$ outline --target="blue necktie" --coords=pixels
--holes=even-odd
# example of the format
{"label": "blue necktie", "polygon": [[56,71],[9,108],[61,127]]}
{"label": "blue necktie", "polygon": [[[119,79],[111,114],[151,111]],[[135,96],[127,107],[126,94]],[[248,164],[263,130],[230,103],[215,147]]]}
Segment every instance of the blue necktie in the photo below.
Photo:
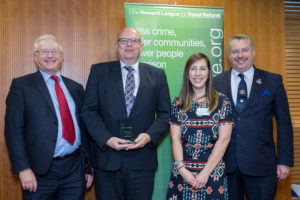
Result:
{"label": "blue necktie", "polygon": [[128,117],[132,109],[134,102],[134,97],[135,83],[134,72],[134,68],[130,66],[124,66],[124,68],[128,71],[126,79],[125,88],[125,99],[126,105],[127,115]]}
{"label": "blue necktie", "polygon": [[240,79],[241,79],[239,84],[238,87],[237,97],[236,106],[238,113],[241,113],[245,106],[247,101],[247,87],[246,83],[244,79],[244,75],[243,74],[239,74]]}

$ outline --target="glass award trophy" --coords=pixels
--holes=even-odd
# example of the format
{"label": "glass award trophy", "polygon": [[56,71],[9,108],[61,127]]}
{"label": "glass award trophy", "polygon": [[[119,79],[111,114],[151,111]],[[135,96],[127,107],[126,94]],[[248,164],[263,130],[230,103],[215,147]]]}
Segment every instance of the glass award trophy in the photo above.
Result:
{"label": "glass award trophy", "polygon": [[122,139],[128,140],[130,140],[124,143],[125,144],[135,144],[134,139],[135,139],[134,136],[132,124],[127,122],[121,122],[120,125],[120,135]]}

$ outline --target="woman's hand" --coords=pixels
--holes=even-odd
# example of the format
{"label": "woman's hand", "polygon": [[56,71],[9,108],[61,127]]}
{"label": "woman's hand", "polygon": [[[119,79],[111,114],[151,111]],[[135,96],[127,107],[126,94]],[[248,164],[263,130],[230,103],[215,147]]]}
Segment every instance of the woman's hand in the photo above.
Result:
{"label": "woman's hand", "polygon": [[193,186],[192,184],[193,188],[197,189],[201,189],[201,188],[205,187],[205,186],[207,183],[209,177],[209,173],[207,173],[203,171],[201,171],[197,176],[195,180],[196,180],[194,185]]}
{"label": "woman's hand", "polygon": [[191,172],[184,167],[180,169],[179,172],[182,177],[186,183],[187,183],[192,186],[196,183],[196,180],[192,172]]}

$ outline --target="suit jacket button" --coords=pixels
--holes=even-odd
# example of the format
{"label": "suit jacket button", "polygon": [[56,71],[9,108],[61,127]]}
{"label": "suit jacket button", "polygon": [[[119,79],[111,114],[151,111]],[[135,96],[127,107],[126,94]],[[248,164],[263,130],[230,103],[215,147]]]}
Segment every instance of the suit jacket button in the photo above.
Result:
{"label": "suit jacket button", "polygon": [[239,134],[235,135],[238,137],[239,137]]}
{"label": "suit jacket button", "polygon": [[237,119],[239,122],[240,118],[240,117],[238,117]]}

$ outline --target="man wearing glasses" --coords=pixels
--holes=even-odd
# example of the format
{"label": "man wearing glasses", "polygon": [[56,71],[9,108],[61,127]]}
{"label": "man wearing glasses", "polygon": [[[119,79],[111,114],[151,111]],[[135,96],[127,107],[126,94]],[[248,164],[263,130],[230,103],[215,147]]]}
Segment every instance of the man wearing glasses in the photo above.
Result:
{"label": "man wearing glasses", "polygon": [[61,75],[60,70],[62,66],[63,56],[62,48],[53,35],[44,35],[37,38],[34,44],[34,59],[38,68],[37,72],[17,78],[13,79],[6,101],[5,130],[5,138],[12,166],[13,173],[18,173],[22,186],[23,199],[33,200],[50,199],[67,200],[65,199],[79,200],[83,200],[85,187],[89,187],[92,182],[92,176],[85,173],[85,160],[81,145],[87,150],[88,146],[83,125],[79,118],[80,107],[82,103],[84,93],[82,85]]}
{"label": "man wearing glasses", "polygon": [[154,180],[155,169],[157,166],[157,143],[169,126],[168,122],[170,105],[169,91],[166,78],[164,71],[144,63],[138,61],[143,46],[140,33],[134,29],[129,27],[122,30],[118,35],[116,46],[119,61],[108,62],[92,65],[87,85],[82,113],[83,119],[94,142],[94,149],[96,167],[95,174],[95,183],[97,199],[106,200],[150,200],[152,195]]}

